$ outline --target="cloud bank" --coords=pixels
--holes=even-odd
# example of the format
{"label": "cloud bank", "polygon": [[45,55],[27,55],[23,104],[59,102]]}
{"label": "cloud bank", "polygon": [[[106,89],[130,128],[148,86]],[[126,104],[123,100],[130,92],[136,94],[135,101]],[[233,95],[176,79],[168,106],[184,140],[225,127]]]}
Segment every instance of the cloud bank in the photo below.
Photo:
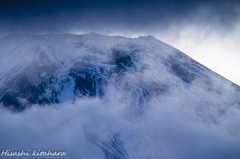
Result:
{"label": "cloud bank", "polygon": [[[193,158],[198,159],[207,159],[216,158],[223,159],[227,158],[232,159],[239,159],[240,138],[239,133],[240,113],[238,103],[232,103],[232,96],[225,92],[217,93],[214,91],[205,91],[209,89],[200,78],[193,80],[192,86],[187,89],[175,87],[169,90],[166,94],[156,95],[149,101],[148,106],[140,116],[136,115],[134,106],[130,104],[131,98],[126,90],[118,90],[113,86],[109,85],[107,89],[105,98],[100,99],[96,98],[84,98],[78,100],[73,104],[67,102],[60,104],[42,107],[37,105],[21,113],[11,113],[3,109],[0,112],[0,125],[1,129],[0,136],[0,150],[6,149],[15,150],[52,150],[65,151],[68,158],[106,158],[102,150],[109,146],[109,144],[114,143],[124,150],[126,158],[156,158],[189,159]],[[130,83],[139,79],[137,74],[132,76],[130,72],[125,78],[126,82]],[[157,73],[152,70],[148,70],[144,76],[151,79],[152,75]],[[231,90],[231,86],[224,84],[225,89]],[[110,147],[108,152],[118,152]],[[221,78],[219,81],[218,85],[223,85]]]}
{"label": "cloud bank", "polygon": [[217,158],[222,159],[226,158],[237,159],[240,155],[239,151],[240,146],[239,137],[236,133],[237,125],[240,121],[239,118],[232,123],[231,114],[224,117],[223,122],[229,125],[216,124],[218,125],[204,125],[195,121],[197,119],[192,115],[193,122],[189,116],[192,110],[183,110],[181,106],[177,106],[175,99],[174,103],[152,103],[151,111],[145,116],[145,120],[135,121],[129,121],[125,114],[126,110],[119,105],[110,106],[102,103],[99,99],[93,100],[82,100],[74,105],[65,104],[54,107],[35,107],[31,110],[22,114],[12,114],[5,112],[1,112],[1,143],[0,145],[1,149],[20,150],[59,150],[67,152],[67,158],[106,158],[100,148],[95,145],[93,141],[98,142],[107,142],[112,135],[116,133],[120,134],[119,140],[121,140],[129,158],[145,158],[150,157],[155,158],[160,157],[165,158],[207,158]]}

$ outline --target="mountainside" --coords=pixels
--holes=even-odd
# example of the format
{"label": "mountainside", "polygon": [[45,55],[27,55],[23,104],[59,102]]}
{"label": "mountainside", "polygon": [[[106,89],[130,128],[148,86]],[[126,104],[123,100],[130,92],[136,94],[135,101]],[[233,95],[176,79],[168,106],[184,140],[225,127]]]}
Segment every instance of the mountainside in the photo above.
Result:
{"label": "mountainside", "polygon": [[[121,37],[108,37],[92,33],[84,35],[41,35],[15,34],[9,36],[1,39],[1,68],[0,102],[6,107],[14,106],[13,109],[22,110],[29,105],[34,104],[42,104],[40,105],[70,101],[74,102],[75,98],[79,98],[85,96],[104,97],[104,88],[110,83],[116,85],[120,89],[128,89],[133,90],[132,87],[137,91],[132,94],[137,92],[141,94],[138,100],[143,96],[143,101],[139,102],[141,108],[146,106],[142,105],[154,94],[163,94],[173,87],[182,87],[186,89],[198,77],[202,79],[204,86],[218,93],[229,90],[224,90],[224,84],[217,85],[218,81],[222,79],[227,85],[233,85],[232,83],[224,79],[179,51],[161,42],[150,36],[132,39]],[[129,74],[134,74],[138,79],[134,81],[126,83],[120,79]],[[145,82],[144,75],[149,73],[154,70],[158,76],[162,74],[161,78],[156,78],[154,73],[151,79],[147,77]],[[235,93],[229,91],[233,98],[239,98]],[[237,85],[236,91],[240,89]]]}
{"label": "mountainside", "polygon": [[[240,87],[224,78],[197,62],[178,50],[150,36],[146,36],[132,39],[118,36],[105,36],[94,33],[82,35],[73,35],[69,34],[57,35],[45,35],[13,34],[0,39],[0,105],[3,113],[8,110],[15,112],[19,112],[37,107],[46,106],[61,107],[65,105],[80,105],[88,100],[100,100],[100,108],[104,112],[113,109],[116,117],[111,117],[113,121],[103,122],[104,128],[91,125],[81,118],[81,124],[84,130],[84,135],[89,142],[101,149],[107,159],[116,158],[209,158],[213,157],[223,158],[232,153],[232,158],[238,158],[240,154],[238,150],[240,143],[240,121]],[[181,120],[181,125],[189,122],[193,125],[202,125],[210,133],[194,142],[198,136],[192,135],[198,131],[190,126],[184,126],[185,131],[178,124],[177,120]],[[202,140],[207,142],[208,138],[212,138],[213,132],[224,132],[224,137],[218,135],[207,147],[200,150],[201,145],[207,145]],[[218,142],[228,145],[233,148],[225,151],[224,147],[216,147]],[[200,151],[205,153],[210,148],[214,149],[213,154],[199,155]],[[164,123],[175,123],[175,129],[166,127]],[[105,137],[98,135],[106,131],[110,134]],[[69,154],[71,158],[82,158],[74,154]],[[192,136],[188,138],[187,131],[189,127]],[[178,126],[181,130],[177,134]],[[6,146],[0,144],[0,148]],[[94,111],[89,109],[88,113]],[[191,152],[187,153],[189,147]],[[82,116],[87,115],[81,112]],[[94,113],[92,115],[101,116]],[[117,112],[118,108],[121,113]],[[92,118],[90,114],[88,118]]]}

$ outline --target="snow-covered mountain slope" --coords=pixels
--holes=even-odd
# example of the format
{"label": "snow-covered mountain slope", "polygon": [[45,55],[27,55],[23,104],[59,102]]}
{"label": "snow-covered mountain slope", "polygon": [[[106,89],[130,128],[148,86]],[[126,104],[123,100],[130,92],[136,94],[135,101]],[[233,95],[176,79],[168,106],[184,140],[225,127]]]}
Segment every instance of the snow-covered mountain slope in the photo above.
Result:
{"label": "snow-covered mountain slope", "polygon": [[[33,104],[46,104],[63,102],[68,101],[74,101],[75,99],[86,95],[104,97],[104,88],[110,83],[122,89],[136,90],[133,93],[139,100],[134,102],[142,109],[146,108],[146,103],[153,93],[161,94],[168,91],[169,89],[177,87],[188,88],[195,79],[200,77],[205,85],[210,89],[213,87],[220,87],[212,90],[221,93],[223,86],[218,81],[222,79],[227,85],[233,85],[228,81],[223,79],[210,70],[198,63],[179,51],[157,40],[153,36],[141,37],[134,39],[119,37],[108,37],[93,33],[84,35],[41,35],[13,34],[1,39],[0,44],[0,69],[0,101],[5,107],[14,106],[14,109],[21,110],[27,106]],[[120,81],[127,76],[139,77],[130,82]],[[234,92],[228,92],[233,93],[233,97],[238,98]],[[126,80],[132,80],[130,77]],[[145,78],[145,74],[149,75]]]}
{"label": "snow-covered mountain slope", "polygon": [[[240,87],[234,84],[197,62],[178,50],[158,40],[151,36],[146,36],[132,39],[118,36],[105,36],[94,33],[80,35],[62,34],[64,35],[43,35],[13,34],[0,39],[0,101],[2,110],[8,108],[13,111],[22,111],[33,106],[51,105],[55,106],[65,104],[81,105],[81,100],[98,98],[103,103],[104,107],[119,107],[124,115],[120,117],[131,123],[143,123],[152,125],[151,121],[156,122],[155,117],[159,116],[154,111],[169,107],[174,108],[188,120],[205,125],[217,125],[220,129],[224,129],[235,137],[239,141],[239,128],[229,128],[227,123],[229,116],[239,124],[240,102]],[[133,130],[128,134],[125,130],[121,129],[123,126],[115,130],[111,124],[109,131],[111,135],[108,139],[103,139],[94,133],[91,126],[83,123],[86,138],[101,149],[104,153],[106,158],[176,158],[176,154],[169,151],[173,149],[168,147],[169,138],[164,139],[164,130],[154,129],[150,126],[151,132],[138,133]],[[178,158],[192,158],[184,155]],[[164,126],[164,122],[160,122],[160,127]],[[142,128],[135,128],[142,132]],[[235,155],[240,156],[237,152],[234,151]],[[160,112],[159,115],[165,115]],[[173,132],[173,138],[176,136]],[[147,129],[146,125],[142,126]],[[152,114],[154,119],[151,119]],[[215,151],[220,150],[216,148]]]}

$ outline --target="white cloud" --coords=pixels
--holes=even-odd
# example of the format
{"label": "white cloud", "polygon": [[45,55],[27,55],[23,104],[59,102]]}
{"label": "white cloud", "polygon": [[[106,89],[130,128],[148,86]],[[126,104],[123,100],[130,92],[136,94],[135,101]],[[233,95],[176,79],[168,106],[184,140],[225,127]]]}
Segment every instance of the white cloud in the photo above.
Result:
{"label": "white cloud", "polygon": [[[42,107],[36,106],[22,113],[14,114],[4,111],[0,112],[0,125],[1,129],[0,134],[0,150],[6,149],[15,150],[49,150],[47,149],[66,151],[68,158],[88,158],[95,159],[105,158],[103,151],[97,146],[98,144],[109,143],[111,138],[114,134],[119,133],[119,141],[123,146],[129,157],[135,159],[152,157],[173,158],[171,159],[182,158],[186,159],[191,158],[199,159],[202,158],[208,159],[213,158],[227,158],[236,159],[240,156],[239,151],[239,130],[238,125],[240,121],[239,112],[234,106],[227,106],[218,99],[214,93],[207,94],[198,87],[193,87],[189,90],[173,89],[165,96],[156,97],[151,100],[144,116],[138,118],[134,117],[133,109],[127,106],[128,100],[123,100],[127,94],[124,90],[117,90],[118,95],[116,98],[116,90],[109,86],[109,91],[105,100],[95,99],[82,99],[72,104],[60,104],[53,106],[48,106]],[[219,109],[224,109],[225,113],[223,116],[219,114]],[[228,101],[228,99],[221,98],[224,102]],[[207,100],[209,105],[203,105]]]}

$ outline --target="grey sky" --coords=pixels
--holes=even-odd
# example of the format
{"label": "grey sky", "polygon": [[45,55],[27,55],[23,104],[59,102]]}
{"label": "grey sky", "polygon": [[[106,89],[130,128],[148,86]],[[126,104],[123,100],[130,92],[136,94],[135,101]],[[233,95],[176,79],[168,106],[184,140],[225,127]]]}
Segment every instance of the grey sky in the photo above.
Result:
{"label": "grey sky", "polygon": [[148,1],[138,0],[121,0],[123,1],[115,0],[112,1],[108,0],[99,1],[95,0],[90,0],[86,1],[82,0],[78,1],[74,0],[66,1],[61,0],[43,1],[35,0],[37,1],[22,0],[24,1],[0,1],[0,14],[1,36],[14,32],[48,33],[51,32],[55,33],[70,32],[78,30],[85,31],[103,32],[107,30],[111,30],[121,32],[127,31],[136,32],[163,31],[174,25],[175,25],[181,28],[186,25],[196,24],[200,26],[211,26],[211,27],[223,30],[232,28],[234,24],[238,21],[239,16],[238,1],[225,1],[221,0],[207,1],[194,0],[196,1],[186,0],[181,1],[177,0],[164,1],[162,0],[156,1],[152,0]]}

